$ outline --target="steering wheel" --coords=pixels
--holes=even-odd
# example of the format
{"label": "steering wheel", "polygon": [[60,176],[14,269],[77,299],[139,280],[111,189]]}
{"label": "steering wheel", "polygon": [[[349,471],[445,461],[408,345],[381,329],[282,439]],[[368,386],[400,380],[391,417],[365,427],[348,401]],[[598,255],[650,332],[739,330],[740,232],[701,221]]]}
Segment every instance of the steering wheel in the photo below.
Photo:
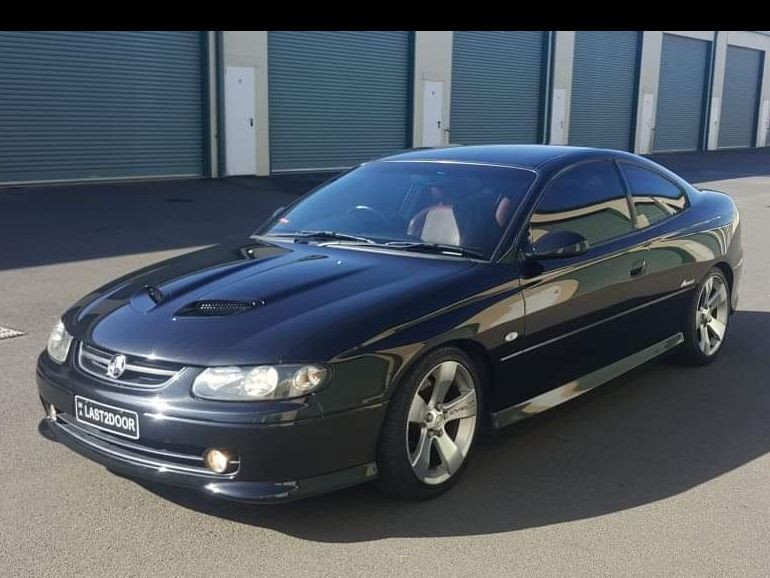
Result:
{"label": "steering wheel", "polygon": [[390,220],[379,211],[369,206],[362,205],[358,205],[353,207],[347,211],[347,214],[350,215],[358,211],[364,212],[368,214],[373,215],[387,227],[389,227],[391,224]]}

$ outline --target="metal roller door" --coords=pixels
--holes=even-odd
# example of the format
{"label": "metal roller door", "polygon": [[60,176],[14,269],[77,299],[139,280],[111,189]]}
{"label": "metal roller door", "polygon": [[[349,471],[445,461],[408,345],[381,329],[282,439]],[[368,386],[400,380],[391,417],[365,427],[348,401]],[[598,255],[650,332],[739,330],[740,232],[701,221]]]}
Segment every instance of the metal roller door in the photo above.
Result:
{"label": "metal roller door", "polygon": [[702,40],[672,35],[664,34],[663,39],[653,152],[699,150],[702,146],[705,119],[705,100],[709,75],[709,67],[711,42]]}
{"label": "metal roller door", "polygon": [[545,33],[532,31],[502,32],[489,32],[455,31],[453,37],[450,142],[463,144],[536,143],[542,142],[542,114],[545,50]]}
{"label": "metal roller door", "polygon": [[629,150],[633,147],[632,139],[635,115],[640,36],[639,32],[577,31],[575,37],[575,43],[569,133],[569,144],[574,145]]}
{"label": "metal roller door", "polygon": [[408,32],[290,32],[268,32],[270,136],[271,167],[274,171],[326,169],[344,168],[384,154],[408,147],[411,141],[409,132],[410,40]]}
{"label": "metal roller door", "polygon": [[3,32],[0,38],[0,182],[15,182],[94,179],[168,175],[200,176],[204,171],[204,120],[202,60],[202,33],[192,32]]}
{"label": "metal roller door", "polygon": [[763,53],[752,49],[727,45],[727,52],[718,143],[719,148],[742,147],[750,147],[755,145],[755,135],[756,131],[760,83],[763,65]]}

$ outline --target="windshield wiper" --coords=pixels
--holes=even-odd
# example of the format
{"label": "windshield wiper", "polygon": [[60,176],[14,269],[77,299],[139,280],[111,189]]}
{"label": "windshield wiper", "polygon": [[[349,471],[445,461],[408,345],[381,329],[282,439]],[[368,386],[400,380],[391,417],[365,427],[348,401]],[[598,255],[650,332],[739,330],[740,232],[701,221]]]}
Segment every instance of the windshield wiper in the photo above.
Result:
{"label": "windshield wiper", "polygon": [[295,243],[306,243],[313,240],[320,240],[339,241],[408,251],[452,255],[476,258],[486,260],[486,256],[479,252],[454,245],[412,241],[392,241],[384,243],[378,243],[371,239],[365,237],[331,231],[317,230],[300,230],[302,231],[270,233],[264,236],[293,237]]}
{"label": "windshield wiper", "polygon": [[408,251],[430,253],[454,255],[469,257],[486,260],[486,256],[479,252],[459,246],[446,244],[422,242],[402,241],[392,241],[385,243],[385,246]]}
{"label": "windshield wiper", "polygon": [[271,236],[294,237],[294,243],[301,243],[313,240],[333,240],[348,241],[369,244],[376,244],[373,240],[365,237],[331,231],[317,231],[301,230],[301,231],[281,233],[274,233],[266,235]]}

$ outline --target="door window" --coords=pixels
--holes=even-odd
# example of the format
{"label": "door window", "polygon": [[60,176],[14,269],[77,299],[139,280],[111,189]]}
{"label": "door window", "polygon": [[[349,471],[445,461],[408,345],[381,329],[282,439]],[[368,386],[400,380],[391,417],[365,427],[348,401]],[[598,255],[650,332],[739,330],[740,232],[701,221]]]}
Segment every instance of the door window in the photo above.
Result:
{"label": "door window", "polygon": [[530,220],[530,241],[535,242],[546,233],[559,230],[565,230],[579,233],[593,246],[633,231],[633,226],[629,205],[624,186],[617,169],[611,161],[600,161],[578,165],[556,178],[541,198]]}

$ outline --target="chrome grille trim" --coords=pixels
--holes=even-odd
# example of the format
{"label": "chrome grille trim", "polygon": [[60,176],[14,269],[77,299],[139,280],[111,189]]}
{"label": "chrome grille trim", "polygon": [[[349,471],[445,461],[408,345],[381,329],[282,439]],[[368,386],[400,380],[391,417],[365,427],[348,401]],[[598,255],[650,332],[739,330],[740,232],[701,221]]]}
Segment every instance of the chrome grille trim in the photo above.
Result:
{"label": "chrome grille trim", "polygon": [[111,359],[116,353],[109,352],[81,342],[78,346],[77,366],[85,373],[106,382],[117,385],[147,390],[158,389],[165,386],[185,369],[183,366],[175,365],[173,369],[158,367],[143,363],[142,359],[135,356],[126,356],[131,360],[125,364],[124,377],[116,379],[107,376],[106,371]]}

